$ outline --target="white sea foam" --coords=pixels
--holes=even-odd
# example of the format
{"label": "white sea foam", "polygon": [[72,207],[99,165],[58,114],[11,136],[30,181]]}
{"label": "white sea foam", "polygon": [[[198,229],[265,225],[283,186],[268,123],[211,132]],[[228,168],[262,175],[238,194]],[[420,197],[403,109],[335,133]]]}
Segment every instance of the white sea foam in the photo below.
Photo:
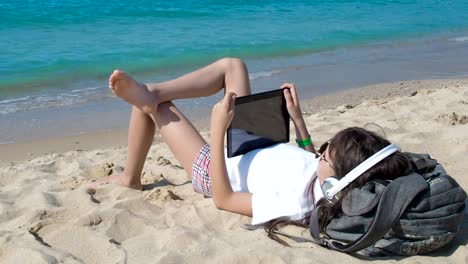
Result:
{"label": "white sea foam", "polygon": [[25,101],[30,99],[30,96],[26,96],[26,97],[17,98],[11,99],[0,101],[0,105],[2,104],[15,103],[13,102]]}
{"label": "white sea foam", "polygon": [[252,73],[249,74],[249,79],[251,80],[255,80],[261,78],[269,77],[279,73],[282,71],[277,70],[273,70],[271,71],[263,71]]}
{"label": "white sea foam", "polygon": [[100,89],[107,88],[103,86],[98,86],[96,87],[91,87],[79,89],[75,89],[70,92],[73,93],[79,93],[85,91],[92,91]]}
{"label": "white sea foam", "polygon": [[463,42],[468,41],[468,36],[461,36],[459,37],[451,38],[450,40],[458,42]]}
{"label": "white sea foam", "polygon": [[107,99],[113,97],[105,88],[101,86],[99,87],[93,87],[78,89],[57,94],[45,94],[34,96],[29,96],[4,100],[0,102],[0,114],[9,114],[17,112],[27,111],[68,106],[76,104],[80,104],[92,101]]}

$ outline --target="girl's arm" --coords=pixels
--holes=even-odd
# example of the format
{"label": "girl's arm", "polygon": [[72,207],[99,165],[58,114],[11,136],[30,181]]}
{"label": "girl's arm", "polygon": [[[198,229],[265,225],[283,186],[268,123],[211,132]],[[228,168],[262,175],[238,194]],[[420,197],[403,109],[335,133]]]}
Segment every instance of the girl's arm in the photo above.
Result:
{"label": "girl's arm", "polygon": [[[291,83],[284,83],[281,87],[283,91],[286,101],[288,112],[295,127],[296,135],[297,140],[303,140],[311,137],[310,136],[303,118],[301,109],[299,103],[299,101],[296,90],[295,85]],[[311,141],[311,144],[300,148],[302,148],[310,152],[315,153],[315,147]]]}
{"label": "girl's arm", "polygon": [[[310,136],[307,129],[305,122],[301,114],[301,119],[299,120],[293,120],[293,121],[295,128],[296,134],[296,138],[299,140],[303,140],[309,138]],[[315,148],[312,142],[311,143],[311,144],[307,146],[303,147],[299,146],[302,148],[310,152],[315,153]]]}
{"label": "girl's arm", "polygon": [[234,107],[235,95],[227,92],[223,100],[222,100],[213,107],[211,122],[211,151],[210,172],[212,193],[214,202],[217,208],[224,210],[249,216],[252,216],[252,193],[233,192],[227,172],[224,154],[224,137],[227,129],[234,115]]}

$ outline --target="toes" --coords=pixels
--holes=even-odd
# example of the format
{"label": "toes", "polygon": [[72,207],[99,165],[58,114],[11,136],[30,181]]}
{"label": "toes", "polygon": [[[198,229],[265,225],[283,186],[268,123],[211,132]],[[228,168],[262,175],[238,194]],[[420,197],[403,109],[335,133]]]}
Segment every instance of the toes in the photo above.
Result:
{"label": "toes", "polygon": [[92,182],[88,184],[87,183],[87,188],[93,190],[97,189],[100,186],[108,184],[110,182],[104,181],[105,182],[99,181],[94,181]]}
{"label": "toes", "polygon": [[123,71],[118,70],[114,70],[114,71],[111,76],[109,80],[109,83],[112,88],[116,88],[115,87],[117,83],[118,82],[122,80],[129,79],[127,80],[131,80],[133,79],[129,76]]}
{"label": "toes", "polygon": [[109,87],[115,95],[115,93],[116,83],[121,80],[127,77],[126,73],[117,69],[115,69],[109,78]]}
{"label": "toes", "polygon": [[118,70],[114,70],[110,76],[109,77],[109,82],[113,82],[113,79],[114,81],[116,74],[120,71]]}
{"label": "toes", "polygon": [[116,76],[118,72],[118,70],[114,70],[112,74],[110,76],[108,82],[110,90],[111,89],[113,89],[116,79]]}
{"label": "toes", "polygon": [[86,187],[91,190],[95,190],[97,188],[98,184],[97,182],[93,182],[88,184],[87,185]]}
{"label": "toes", "polygon": [[114,76],[113,80],[114,82],[119,80],[122,79],[127,78],[127,74],[123,71],[117,69],[116,71],[115,69],[112,75]]}
{"label": "toes", "polygon": [[124,73],[118,69],[115,69],[112,74],[111,76],[115,77],[116,76],[120,74],[120,73]]}
{"label": "toes", "polygon": [[114,84],[117,80],[122,78],[122,74],[123,75],[126,73],[117,69],[115,69],[112,73],[109,78],[109,83],[110,83]]}

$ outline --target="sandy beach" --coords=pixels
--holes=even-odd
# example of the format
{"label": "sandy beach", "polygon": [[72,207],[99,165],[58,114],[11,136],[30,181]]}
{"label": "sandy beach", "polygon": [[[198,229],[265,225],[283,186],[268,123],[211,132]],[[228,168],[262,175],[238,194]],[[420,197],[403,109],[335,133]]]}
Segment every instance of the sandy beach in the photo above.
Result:
{"label": "sandy beach", "polygon": [[[250,231],[242,226],[250,222],[250,218],[218,210],[211,200],[193,192],[189,177],[180,166],[157,132],[145,165],[143,177],[144,191],[131,190],[114,185],[105,185],[90,193],[86,188],[87,182],[122,170],[126,159],[126,131],[111,131],[70,137],[0,145],[0,263],[328,263],[361,263],[359,259],[323,248],[306,241],[290,241],[293,247],[287,248],[269,239],[262,228]],[[396,144],[404,151],[429,153],[440,162],[464,189],[468,191],[468,179],[465,175],[468,169],[468,79],[442,79],[397,82],[374,85],[323,96],[302,102],[302,107],[312,140],[319,145],[341,129],[351,126],[364,126],[369,123],[375,123],[382,127],[388,139]],[[449,247],[427,256],[381,259],[377,262],[410,263],[468,263],[468,215],[460,233]],[[285,231],[308,238],[308,230],[288,227]],[[196,123],[209,143],[209,136],[206,120]],[[369,129],[379,129],[374,124]]]}

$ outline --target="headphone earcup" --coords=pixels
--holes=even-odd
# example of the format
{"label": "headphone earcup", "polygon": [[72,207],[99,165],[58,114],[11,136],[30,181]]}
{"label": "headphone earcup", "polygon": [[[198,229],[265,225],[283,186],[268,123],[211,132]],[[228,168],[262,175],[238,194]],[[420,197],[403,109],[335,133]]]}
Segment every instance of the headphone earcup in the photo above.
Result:
{"label": "headphone earcup", "polygon": [[331,189],[334,185],[336,185],[339,181],[337,178],[333,177],[328,177],[323,183],[321,186],[322,192],[325,198],[326,199],[331,202],[338,199],[337,196],[339,195],[332,196],[334,197],[330,197],[327,195],[327,191]]}

